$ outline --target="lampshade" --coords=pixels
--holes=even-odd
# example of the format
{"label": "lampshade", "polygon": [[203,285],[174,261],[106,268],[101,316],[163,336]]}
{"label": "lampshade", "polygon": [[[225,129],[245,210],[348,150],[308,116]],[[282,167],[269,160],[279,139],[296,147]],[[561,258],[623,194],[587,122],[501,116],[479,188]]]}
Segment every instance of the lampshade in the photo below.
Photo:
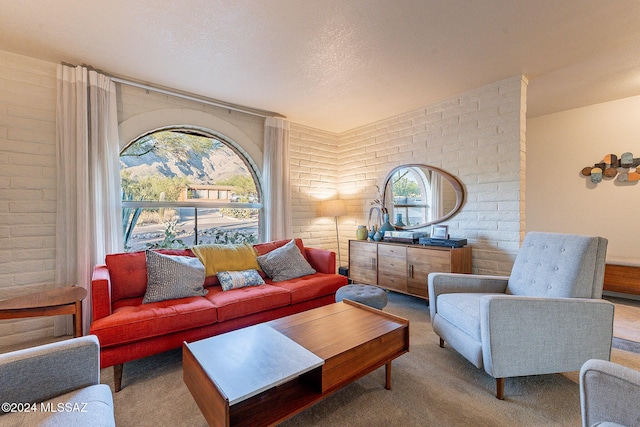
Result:
{"label": "lampshade", "polygon": [[321,210],[321,216],[331,217],[335,217],[342,216],[347,214],[346,203],[344,200],[338,199],[328,200],[322,202],[320,212]]}

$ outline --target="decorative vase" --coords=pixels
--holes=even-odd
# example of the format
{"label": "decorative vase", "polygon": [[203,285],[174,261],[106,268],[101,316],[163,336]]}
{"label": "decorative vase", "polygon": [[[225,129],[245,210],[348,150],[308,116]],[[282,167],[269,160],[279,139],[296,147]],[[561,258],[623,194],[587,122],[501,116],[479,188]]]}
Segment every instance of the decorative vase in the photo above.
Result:
{"label": "decorative vase", "polygon": [[359,240],[366,240],[368,236],[366,226],[362,225],[358,225],[356,232],[356,238]]}
{"label": "decorative vase", "polygon": [[379,228],[378,232],[380,232],[383,238],[386,231],[391,231],[395,230],[394,226],[389,222],[389,215],[390,214],[387,213],[383,214],[383,223],[381,227]]}
{"label": "decorative vase", "polygon": [[370,231],[368,232],[368,236],[369,240],[373,241],[374,240],[374,236],[376,232],[376,228],[375,225],[373,225],[370,227]]}
{"label": "decorative vase", "polygon": [[376,231],[373,237],[373,240],[377,242],[381,241],[383,238],[383,236],[380,231]]}
{"label": "decorative vase", "polygon": [[396,219],[396,224],[394,224],[398,227],[403,227],[406,225],[403,222],[402,218],[402,214],[400,213],[398,213]]}

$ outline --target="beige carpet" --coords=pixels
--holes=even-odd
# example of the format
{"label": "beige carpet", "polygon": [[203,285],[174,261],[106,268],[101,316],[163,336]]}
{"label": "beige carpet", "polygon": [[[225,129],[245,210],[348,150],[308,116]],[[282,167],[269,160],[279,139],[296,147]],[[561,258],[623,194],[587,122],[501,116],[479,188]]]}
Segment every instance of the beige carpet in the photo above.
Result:
{"label": "beige carpet", "polygon": [[[431,329],[428,308],[425,301],[396,293],[390,293],[390,302],[385,310],[410,320],[410,352],[393,361],[392,391],[384,389],[384,368],[379,369],[281,424],[286,427],[299,426],[534,426],[580,426],[579,386],[572,380],[576,375],[545,375],[507,379],[505,389],[506,401],[499,401],[494,397],[495,381],[483,371],[477,369],[450,348],[440,349],[438,339]],[[182,380],[181,371],[181,350],[177,350],[125,364],[123,389],[114,395],[117,426],[207,426],[206,422]],[[102,370],[102,382],[112,386],[112,368]]]}

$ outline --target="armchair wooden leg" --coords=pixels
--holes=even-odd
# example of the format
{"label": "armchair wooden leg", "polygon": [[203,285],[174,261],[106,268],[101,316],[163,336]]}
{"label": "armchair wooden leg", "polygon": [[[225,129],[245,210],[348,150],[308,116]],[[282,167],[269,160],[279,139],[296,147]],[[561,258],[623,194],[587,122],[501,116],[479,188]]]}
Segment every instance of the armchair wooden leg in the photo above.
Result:
{"label": "armchair wooden leg", "polygon": [[500,400],[504,400],[504,396],[505,378],[496,378],[496,398]]}
{"label": "armchair wooden leg", "polygon": [[123,373],[123,364],[113,365],[114,373],[114,388],[115,392],[119,392],[121,390],[121,386]]}
{"label": "armchair wooden leg", "polygon": [[445,342],[441,337],[439,340],[439,346],[442,348],[446,347],[445,346]]}

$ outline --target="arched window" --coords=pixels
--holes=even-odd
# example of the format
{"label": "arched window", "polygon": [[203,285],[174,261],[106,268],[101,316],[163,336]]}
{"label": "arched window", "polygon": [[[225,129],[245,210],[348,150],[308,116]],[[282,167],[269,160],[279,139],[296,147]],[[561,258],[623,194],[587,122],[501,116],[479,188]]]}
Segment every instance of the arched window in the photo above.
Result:
{"label": "arched window", "polygon": [[123,227],[125,250],[134,251],[152,248],[179,248],[211,243],[254,243],[259,241],[261,202],[260,185],[254,168],[246,155],[231,142],[203,130],[181,127],[153,131],[132,141],[120,153],[120,170],[123,195]]}
{"label": "arched window", "polygon": [[432,185],[431,174],[422,170],[418,167],[397,168],[390,179],[389,186],[393,199],[393,217],[396,218],[396,225],[407,226],[426,223],[433,220],[435,215],[429,207],[433,207],[431,187]]}

